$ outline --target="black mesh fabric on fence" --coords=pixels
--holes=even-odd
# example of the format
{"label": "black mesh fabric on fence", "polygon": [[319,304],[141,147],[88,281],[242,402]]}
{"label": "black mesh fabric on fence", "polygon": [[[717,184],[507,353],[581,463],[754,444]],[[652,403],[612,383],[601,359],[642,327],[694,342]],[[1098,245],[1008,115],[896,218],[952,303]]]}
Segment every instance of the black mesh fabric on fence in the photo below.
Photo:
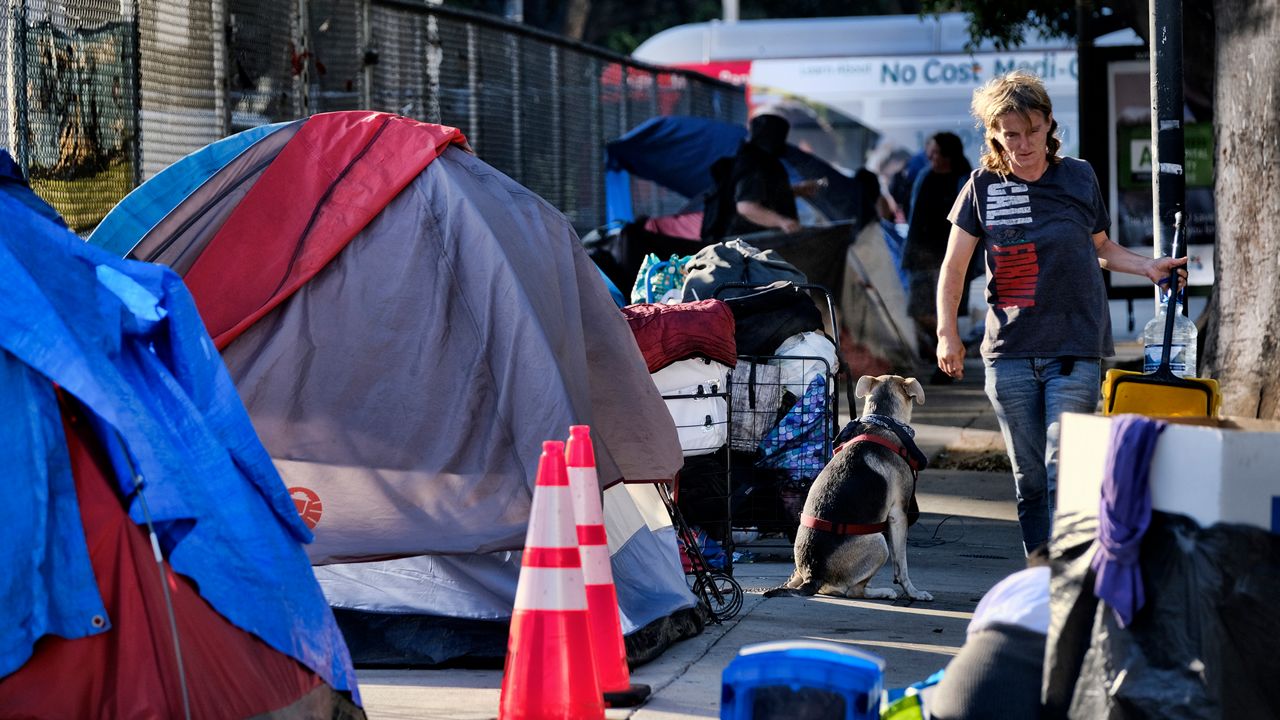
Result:
{"label": "black mesh fabric on fence", "polygon": [[[461,128],[480,157],[557,206],[581,232],[605,222],[604,144],[657,114],[689,114],[744,124],[747,110],[742,90],[686,71],[668,71],[632,62],[621,56],[492,17],[410,0],[202,0],[30,0],[9,4],[0,19],[0,146],[10,150],[35,187],[78,231],[86,234],[133,187],[187,154],[233,132],[318,112],[370,108]],[[685,200],[644,180],[632,183],[635,213],[650,215],[675,212]]]}
{"label": "black mesh fabric on fence", "polygon": [[90,229],[135,185],[139,174],[137,151],[138,121],[134,24],[120,14],[120,2],[81,2],[74,10],[61,3],[32,2],[10,6],[5,22],[5,143],[26,172],[34,189],[56,207],[74,229]]}
{"label": "black mesh fabric on fence", "polygon": [[268,123],[297,118],[303,111],[297,79],[305,59],[295,40],[297,29],[293,4],[285,2],[265,2],[261,0],[227,0],[228,97],[230,106],[229,131],[233,132]]}

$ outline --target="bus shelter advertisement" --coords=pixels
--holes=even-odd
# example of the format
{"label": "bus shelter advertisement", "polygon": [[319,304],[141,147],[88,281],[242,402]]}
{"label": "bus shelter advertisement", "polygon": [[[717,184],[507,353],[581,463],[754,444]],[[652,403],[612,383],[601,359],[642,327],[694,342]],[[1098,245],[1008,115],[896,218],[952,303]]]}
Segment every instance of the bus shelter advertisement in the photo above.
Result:
{"label": "bus shelter advertisement", "polygon": [[[1112,237],[1121,244],[1143,253],[1154,252],[1153,201],[1152,179],[1154,152],[1151,136],[1150,71],[1148,60],[1111,62],[1108,66],[1109,125],[1112,130],[1110,188],[1110,206],[1112,210]],[[1188,108],[1183,123],[1185,202],[1189,286],[1211,286],[1214,282],[1213,262],[1216,233],[1213,181],[1214,139],[1211,117],[1192,117]],[[1111,280],[1113,286],[1145,287],[1145,278],[1113,273]],[[1169,248],[1160,248],[1159,253],[1167,253]]]}
{"label": "bus shelter advertisement", "polygon": [[[937,131],[953,131],[962,137],[971,162],[976,160],[982,149],[982,134],[969,112],[973,90],[992,78],[1019,68],[1041,76],[1053,102],[1064,155],[1077,154],[1078,83],[1077,53],[1073,50],[1050,51],[806,59],[769,59],[733,64],[734,75],[748,77],[754,106],[779,97],[798,97],[823,105],[856,119],[888,140],[914,151],[922,148],[926,138]],[[720,63],[702,71],[715,74],[729,63]]]}

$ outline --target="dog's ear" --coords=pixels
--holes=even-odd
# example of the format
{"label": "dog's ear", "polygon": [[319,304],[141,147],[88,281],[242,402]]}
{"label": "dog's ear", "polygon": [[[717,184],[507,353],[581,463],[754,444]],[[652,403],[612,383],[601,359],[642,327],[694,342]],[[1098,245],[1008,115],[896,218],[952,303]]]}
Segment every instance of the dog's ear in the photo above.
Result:
{"label": "dog's ear", "polygon": [[914,399],[917,404],[923,405],[925,402],[925,394],[922,386],[916,378],[906,378],[903,383],[903,387],[905,391],[910,398]]}
{"label": "dog's ear", "polygon": [[855,390],[855,398],[862,398],[868,396],[877,382],[877,378],[873,376],[866,375],[859,377]]}

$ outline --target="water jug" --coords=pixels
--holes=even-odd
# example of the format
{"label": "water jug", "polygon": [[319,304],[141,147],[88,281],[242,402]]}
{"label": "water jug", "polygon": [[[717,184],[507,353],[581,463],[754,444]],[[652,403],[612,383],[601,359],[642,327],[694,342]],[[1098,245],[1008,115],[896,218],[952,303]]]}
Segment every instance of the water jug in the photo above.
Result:
{"label": "water jug", "polygon": [[[1181,377],[1196,377],[1197,347],[1197,329],[1194,323],[1182,313],[1182,305],[1179,301],[1175,307],[1176,314],[1170,350],[1169,365],[1174,375]],[[1167,320],[1166,313],[1172,301],[1161,303],[1158,308],[1157,315],[1147,323],[1143,331],[1144,351],[1144,374],[1153,372],[1160,366],[1163,356],[1163,348],[1165,329]]]}

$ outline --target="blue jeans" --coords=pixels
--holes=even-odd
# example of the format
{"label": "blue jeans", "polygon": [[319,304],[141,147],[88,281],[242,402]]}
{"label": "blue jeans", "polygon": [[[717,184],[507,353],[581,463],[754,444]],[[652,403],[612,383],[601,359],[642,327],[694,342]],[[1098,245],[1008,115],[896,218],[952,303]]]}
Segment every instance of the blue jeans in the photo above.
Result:
{"label": "blue jeans", "polygon": [[1063,365],[1059,358],[1041,358],[985,358],[985,390],[994,407],[1010,457],[1015,481],[1018,514],[1025,552],[1029,553],[1050,540],[1055,501],[1060,417],[1063,412],[1094,413],[1100,398],[1101,362],[1097,359],[1076,359],[1070,375],[1062,375]]}

